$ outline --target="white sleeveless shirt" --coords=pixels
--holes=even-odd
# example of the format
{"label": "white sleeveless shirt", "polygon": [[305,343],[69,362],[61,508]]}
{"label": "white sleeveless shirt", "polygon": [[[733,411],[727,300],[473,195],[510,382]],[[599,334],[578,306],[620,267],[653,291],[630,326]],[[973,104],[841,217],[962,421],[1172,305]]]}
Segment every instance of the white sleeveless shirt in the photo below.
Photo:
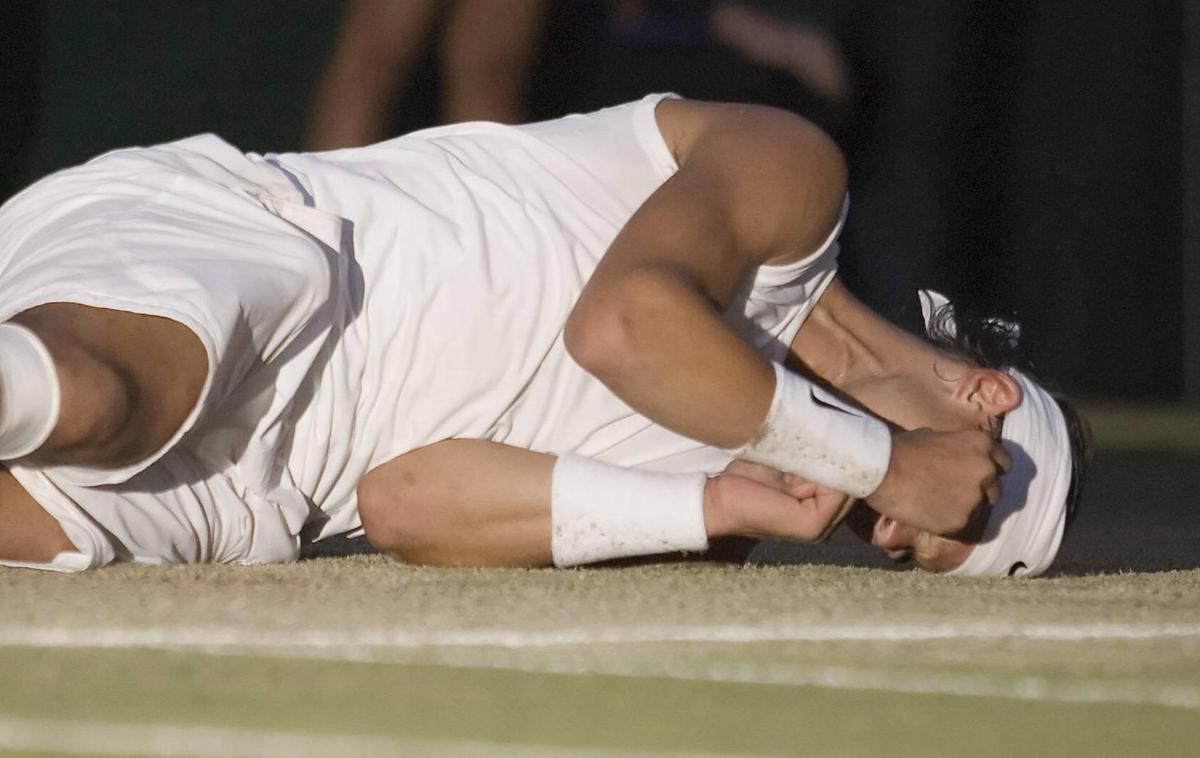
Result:
{"label": "white sleeveless shirt", "polygon": [[[419,132],[369,147],[313,154],[244,155],[210,134],[152,148],[118,151],[40,181],[0,209],[0,319],[46,302],[72,302],[171,317],[195,331],[209,353],[209,376],[199,404],[175,438],[153,457],[120,471],[11,465],[13,476],[57,519],[79,550],[41,568],[79,570],[123,559],[144,562],[262,562],[294,559],[303,541],[360,530],[354,489],[369,469],[411,450],[448,438],[480,438],[549,453],[573,452],[621,465],[668,471],[720,471],[729,455],[659,427],[632,410],[570,359],[562,343],[562,327],[591,272],[627,219],[677,168],[655,122],[657,96],[599,112],[517,127],[474,122]],[[837,229],[820,249],[795,265],[761,268],[726,312],[726,319],[771,360],[781,361],[798,328],[836,273]]]}

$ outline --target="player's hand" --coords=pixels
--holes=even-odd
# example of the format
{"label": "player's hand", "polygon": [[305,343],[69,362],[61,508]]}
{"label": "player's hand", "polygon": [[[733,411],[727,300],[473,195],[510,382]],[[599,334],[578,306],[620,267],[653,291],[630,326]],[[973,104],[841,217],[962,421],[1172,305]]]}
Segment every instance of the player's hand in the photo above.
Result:
{"label": "player's hand", "polygon": [[865,499],[877,511],[897,521],[937,535],[952,535],[960,532],[977,519],[980,511],[994,505],[1001,495],[1000,477],[1012,468],[1012,459],[1008,452],[986,432],[975,430],[942,432],[920,429],[893,435],[891,457],[888,471],[879,488]]}
{"label": "player's hand", "polygon": [[751,537],[816,542],[828,537],[847,513],[854,501],[851,497],[791,474],[786,474],[767,466],[735,459],[720,475],[709,480],[705,492],[705,520],[710,536],[738,535]]}

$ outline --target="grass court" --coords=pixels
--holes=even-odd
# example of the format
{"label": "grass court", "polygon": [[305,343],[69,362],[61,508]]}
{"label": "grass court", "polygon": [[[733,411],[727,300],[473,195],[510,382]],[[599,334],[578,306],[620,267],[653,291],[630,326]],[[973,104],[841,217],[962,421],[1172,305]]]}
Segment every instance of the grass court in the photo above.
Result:
{"label": "grass court", "polygon": [[762,545],[750,564],[678,563],[578,570],[449,570],[401,566],[375,555],[334,555],[282,566],[120,566],[77,577],[0,569],[0,755],[63,756],[687,755],[938,756],[1191,756],[1200,748],[1200,414],[1194,409],[1096,408],[1091,412],[1101,447],[1078,523],[1049,578],[1029,580],[958,579],[894,570],[845,538],[815,547]]}

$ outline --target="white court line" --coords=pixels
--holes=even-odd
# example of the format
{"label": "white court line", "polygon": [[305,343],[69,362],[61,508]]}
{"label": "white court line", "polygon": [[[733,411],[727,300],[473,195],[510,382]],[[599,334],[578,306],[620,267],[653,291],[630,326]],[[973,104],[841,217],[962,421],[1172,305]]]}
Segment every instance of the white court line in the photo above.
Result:
{"label": "white court line", "polygon": [[297,648],[330,649],[362,646],[392,648],[449,647],[492,647],[517,648],[619,644],[689,642],[728,643],[807,641],[925,641],[971,639],[1019,639],[1043,641],[1138,640],[1178,637],[1200,637],[1200,623],[1149,625],[1109,624],[1032,624],[980,622],[886,627],[846,625],[756,626],[629,626],[547,630],[525,629],[438,629],[421,631],[381,629],[300,630],[253,630],[237,627],[118,627],[102,628],[41,626],[0,628],[0,646],[129,648],[133,647],[182,647]]}
{"label": "white court line", "polygon": [[709,753],[665,751],[642,751],[541,745],[526,743],[489,743],[484,741],[423,739],[345,734],[291,732],[287,731],[186,725],[115,723],[0,716],[0,749],[48,752],[71,755],[177,758],[328,758],[332,756],[353,756],[357,758],[393,758],[397,756],[460,756],[464,758],[520,756],[555,758],[566,753],[584,758],[694,756],[716,755]]}
{"label": "white court line", "polygon": [[1200,686],[1095,680],[1058,681],[1036,676],[1012,677],[857,667],[703,663],[670,663],[659,667],[603,660],[568,666],[549,660],[497,662],[482,655],[469,663],[438,658],[438,653],[468,647],[517,649],[662,642],[881,641],[923,641],[981,639],[1017,639],[1059,641],[1104,640],[1146,640],[1200,636],[1200,624],[1133,625],[1111,624],[1014,624],[979,623],[926,626],[869,627],[820,625],[766,627],[738,626],[657,626],[543,631],[502,629],[409,631],[391,630],[301,630],[265,632],[234,628],[125,628],[91,629],[53,627],[0,629],[0,646],[27,646],[53,648],[145,648],[186,649],[216,655],[262,655],[287,658],[385,663],[415,663],[396,654],[403,650],[426,649],[431,653],[429,663],[467,668],[487,668],[542,673],[587,674],[870,690],[931,695],[966,695],[1063,702],[1152,704],[1200,711]]}
{"label": "white court line", "polygon": [[1089,680],[1059,681],[1037,676],[1010,677],[861,667],[816,665],[796,666],[710,663],[656,667],[640,662],[634,666],[608,662],[585,666],[559,666],[541,663],[509,665],[472,662],[471,666],[525,671],[537,673],[594,674],[647,678],[654,677],[700,681],[865,690],[904,694],[970,696],[1071,703],[1107,703],[1156,705],[1200,711],[1200,686],[1120,681]]}

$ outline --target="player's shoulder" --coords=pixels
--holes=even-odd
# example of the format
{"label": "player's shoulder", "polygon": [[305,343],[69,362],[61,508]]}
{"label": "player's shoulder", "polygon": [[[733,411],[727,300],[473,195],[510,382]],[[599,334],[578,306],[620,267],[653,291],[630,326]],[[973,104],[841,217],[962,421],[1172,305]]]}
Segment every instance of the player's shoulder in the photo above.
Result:
{"label": "player's shoulder", "polygon": [[816,125],[799,115],[780,108],[754,104],[717,102],[672,98],[660,100],[655,111],[655,116],[664,140],[680,166],[685,164],[698,146],[716,136],[724,137],[721,142],[728,143],[731,136],[736,140],[761,147],[765,141],[790,143],[803,142],[807,154],[817,150],[826,152],[840,161],[840,150],[829,136]]}

